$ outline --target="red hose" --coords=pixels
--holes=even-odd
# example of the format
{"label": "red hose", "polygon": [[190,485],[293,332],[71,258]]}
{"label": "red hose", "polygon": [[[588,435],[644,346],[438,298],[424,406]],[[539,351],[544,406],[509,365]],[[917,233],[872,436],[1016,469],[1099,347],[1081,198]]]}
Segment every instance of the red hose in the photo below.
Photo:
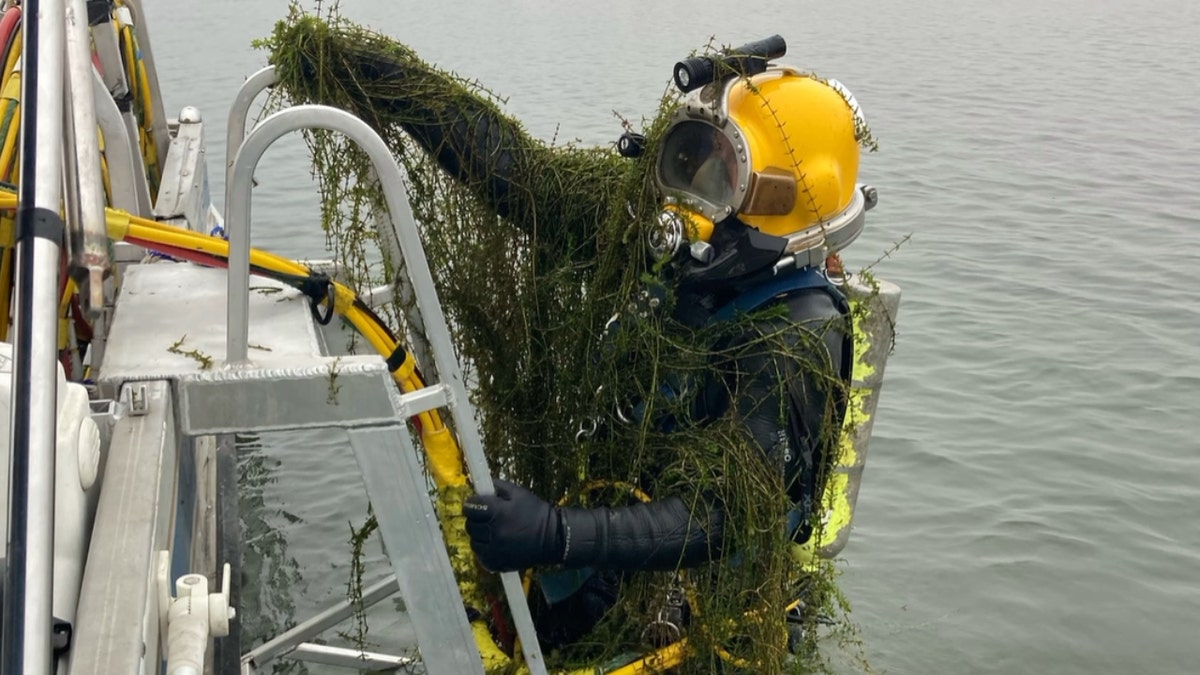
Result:
{"label": "red hose", "polygon": [[[21,18],[21,10],[19,6],[14,6],[5,11],[2,18],[0,18],[0,48],[8,44]],[[6,58],[7,54],[3,54],[0,58]]]}
{"label": "red hose", "polygon": [[171,257],[195,263],[207,267],[225,268],[229,264],[224,259],[197,251],[150,241],[131,236],[127,236],[122,240],[130,244],[167,255]]}

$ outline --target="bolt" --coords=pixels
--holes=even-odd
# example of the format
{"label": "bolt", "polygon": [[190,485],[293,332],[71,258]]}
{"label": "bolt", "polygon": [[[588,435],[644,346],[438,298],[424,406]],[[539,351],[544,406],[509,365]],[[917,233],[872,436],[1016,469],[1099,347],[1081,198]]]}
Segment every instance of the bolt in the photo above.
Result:
{"label": "bolt", "polygon": [[202,121],[200,111],[195,106],[186,106],[181,111],[179,115],[179,122],[186,124],[200,123]]}
{"label": "bolt", "polygon": [[878,191],[872,186],[862,186],[861,192],[865,200],[865,206],[867,210],[873,208],[878,202]]}

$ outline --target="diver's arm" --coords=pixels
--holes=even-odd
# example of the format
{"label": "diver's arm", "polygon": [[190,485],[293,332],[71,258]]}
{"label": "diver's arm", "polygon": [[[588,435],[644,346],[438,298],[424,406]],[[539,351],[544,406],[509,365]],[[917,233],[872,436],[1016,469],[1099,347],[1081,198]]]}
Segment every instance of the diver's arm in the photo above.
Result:
{"label": "diver's arm", "polygon": [[554,507],[524,487],[497,479],[495,495],[475,495],[465,500],[463,512],[472,547],[485,567],[494,571],[516,570],[537,565],[556,564],[574,568],[589,566],[617,570],[666,570],[691,567],[719,557],[723,537],[724,515],[721,510],[702,506],[694,511],[678,497],[614,508],[588,508]]}
{"label": "diver's arm", "polygon": [[701,504],[693,511],[680,497],[670,497],[660,501],[648,502],[613,508],[560,508],[564,534],[563,564],[568,567],[590,566],[603,569],[636,570],[670,570],[693,567],[720,557],[724,528],[724,511]]}
{"label": "diver's arm", "polygon": [[449,174],[469,187],[497,213],[519,228],[560,250],[572,251],[591,238],[598,224],[606,219],[609,199],[623,165],[609,148],[552,147],[530,136],[519,122],[503,114],[497,105],[459,78],[422,61],[410,48],[382,36],[327,26],[317,21],[299,21],[284,30],[277,43],[295,46],[276,65],[294,103],[317,103],[342,107],[369,123],[389,142],[401,128]]}
{"label": "diver's arm", "polygon": [[494,104],[468,88],[454,77],[419,60],[414,53],[397,45],[396,53],[390,54],[346,48],[338,65],[345,70],[346,81],[363,84],[346,90],[356,104],[354,112],[369,121],[379,118],[377,111],[382,111],[398,123],[450,175],[472,187],[502,216],[509,216],[519,207],[516,203],[521,176],[530,173],[521,160],[534,164],[545,150],[518,125],[504,116]]}

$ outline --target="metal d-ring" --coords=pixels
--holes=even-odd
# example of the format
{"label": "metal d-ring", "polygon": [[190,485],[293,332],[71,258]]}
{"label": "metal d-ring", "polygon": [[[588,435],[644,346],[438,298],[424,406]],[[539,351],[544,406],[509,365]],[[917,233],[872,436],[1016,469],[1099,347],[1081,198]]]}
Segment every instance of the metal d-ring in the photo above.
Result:
{"label": "metal d-ring", "polygon": [[586,418],[580,425],[575,436],[576,444],[594,436],[598,428],[597,418]]}

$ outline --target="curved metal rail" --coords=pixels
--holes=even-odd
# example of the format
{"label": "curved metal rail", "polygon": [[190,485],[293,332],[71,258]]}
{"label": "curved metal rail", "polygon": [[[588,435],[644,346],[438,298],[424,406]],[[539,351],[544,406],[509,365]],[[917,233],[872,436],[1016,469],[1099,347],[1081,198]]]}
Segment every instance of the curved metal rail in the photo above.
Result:
{"label": "curved metal rail", "polygon": [[247,121],[250,107],[258,95],[279,81],[274,66],[268,66],[251,75],[238,91],[231,106],[227,121],[225,169],[225,185],[227,194],[231,184],[233,169],[238,150],[245,138]]}
{"label": "curved metal rail", "polygon": [[[398,300],[403,312],[409,350],[427,377],[435,381],[438,377],[438,371],[431,355],[432,349],[428,341],[423,317],[415,301],[414,291],[410,283],[406,282],[408,275],[405,265],[405,260],[395,234],[396,224],[394,211],[377,216],[377,232],[384,245],[386,260],[395,272],[395,283],[399,295]],[[227,121],[225,187],[227,195],[232,183],[233,168],[238,150],[245,138],[249,112],[253,103],[262,92],[275,85],[279,80],[274,66],[267,66],[250,76],[238,91],[231,106]],[[391,298],[393,287],[389,285],[371,289],[362,295],[373,306],[377,306]],[[409,214],[403,226],[411,226],[412,218]],[[378,174],[373,178],[378,182]]]}
{"label": "curved metal rail", "polygon": [[[404,195],[401,170],[383,140],[363,121],[344,111],[324,106],[302,105],[275,113],[257,125],[244,140],[235,158],[226,192],[225,216],[230,242],[228,286],[227,365],[236,367],[248,363],[250,221],[252,178],[256,166],[267,148],[286,133],[308,128],[323,129],[342,133],[359,145],[369,156],[383,189],[389,213],[407,215],[406,222],[412,222],[410,207]],[[415,227],[398,228],[395,233],[417,306],[425,320],[426,335],[435,349],[431,352],[442,381],[437,386],[445,389],[458,437],[475,489],[482,494],[491,494],[494,489],[474,413],[461,371],[453,353],[450,333],[438,297],[419,234]],[[533,675],[545,675],[545,666],[518,573],[512,572],[501,575],[528,667]],[[474,641],[464,614],[459,612],[463,640],[474,646]],[[414,617],[418,636],[422,634],[421,617]],[[423,651],[429,658],[432,646],[422,640]]]}

